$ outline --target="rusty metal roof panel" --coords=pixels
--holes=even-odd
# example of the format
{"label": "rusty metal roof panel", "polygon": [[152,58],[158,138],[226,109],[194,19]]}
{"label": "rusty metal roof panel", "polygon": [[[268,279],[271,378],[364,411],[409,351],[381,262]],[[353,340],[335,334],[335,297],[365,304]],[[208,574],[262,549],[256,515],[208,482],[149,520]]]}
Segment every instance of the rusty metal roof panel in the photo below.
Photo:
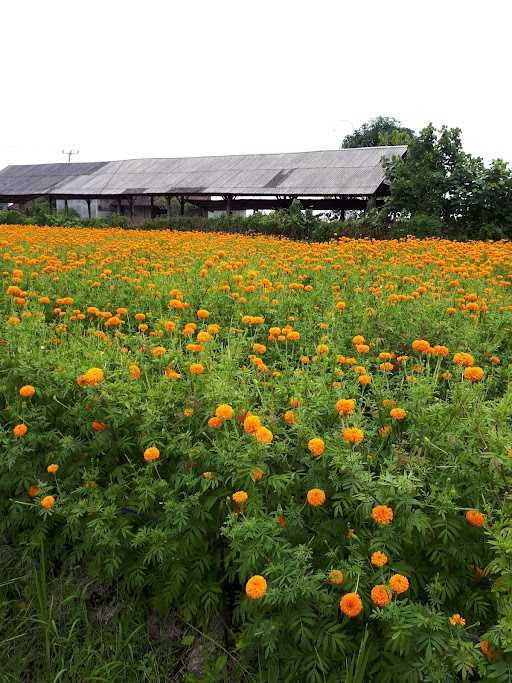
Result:
{"label": "rusty metal roof panel", "polygon": [[270,195],[280,194],[295,195],[366,195],[374,193],[386,178],[381,160],[396,155],[402,156],[406,150],[405,146],[357,148],[296,153],[218,156],[159,159],[136,159],[108,162],[9,166],[0,172],[0,197],[44,195],[92,196],[129,194],[133,188],[141,190],[141,194],[159,194],[196,192],[201,194]]}

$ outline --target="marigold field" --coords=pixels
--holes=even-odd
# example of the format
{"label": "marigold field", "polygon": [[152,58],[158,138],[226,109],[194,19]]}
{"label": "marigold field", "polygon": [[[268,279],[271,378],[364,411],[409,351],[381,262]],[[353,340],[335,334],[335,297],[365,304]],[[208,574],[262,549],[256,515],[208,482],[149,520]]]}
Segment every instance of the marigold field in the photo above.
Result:
{"label": "marigold field", "polygon": [[0,226],[2,275],[0,349],[0,677],[2,682],[177,681],[239,681],[303,683],[512,681],[512,406],[510,356],[512,345],[512,244],[507,242],[391,241],[348,240],[318,244],[220,234]]}

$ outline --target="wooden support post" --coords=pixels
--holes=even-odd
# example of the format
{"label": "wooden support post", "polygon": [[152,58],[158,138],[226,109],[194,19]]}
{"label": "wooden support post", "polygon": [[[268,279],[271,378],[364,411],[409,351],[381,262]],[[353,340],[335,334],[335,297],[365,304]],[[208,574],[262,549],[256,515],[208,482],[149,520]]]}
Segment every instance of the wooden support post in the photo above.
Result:
{"label": "wooden support post", "polygon": [[122,215],[122,201],[119,197],[117,200],[117,211],[119,215]]}
{"label": "wooden support post", "polygon": [[229,215],[233,214],[232,213],[232,203],[231,205],[232,199],[232,195],[227,195],[226,198],[226,213]]}
{"label": "wooden support post", "polygon": [[171,196],[169,195],[166,196],[167,210],[167,218],[170,222],[171,218]]}
{"label": "wooden support post", "polygon": [[134,198],[131,194],[129,200],[130,214],[131,219],[135,218],[134,217]]}
{"label": "wooden support post", "polygon": [[86,200],[87,205],[88,219],[90,220],[92,216],[91,215],[91,200],[92,199],[88,198]]}
{"label": "wooden support post", "polygon": [[183,216],[184,216],[185,210],[185,198],[182,194],[182,196],[180,196],[180,215]]}
{"label": "wooden support post", "polygon": [[50,214],[54,213],[53,212],[52,203],[52,197],[50,195],[48,196],[49,210]]}
{"label": "wooden support post", "polygon": [[374,194],[368,197],[365,211],[369,211],[372,209],[376,208],[376,195]]}
{"label": "wooden support post", "polygon": [[152,194],[150,197],[150,218],[153,219],[154,217],[154,197]]}
{"label": "wooden support post", "polygon": [[67,217],[68,214],[68,199],[65,199],[64,202],[64,212]]}

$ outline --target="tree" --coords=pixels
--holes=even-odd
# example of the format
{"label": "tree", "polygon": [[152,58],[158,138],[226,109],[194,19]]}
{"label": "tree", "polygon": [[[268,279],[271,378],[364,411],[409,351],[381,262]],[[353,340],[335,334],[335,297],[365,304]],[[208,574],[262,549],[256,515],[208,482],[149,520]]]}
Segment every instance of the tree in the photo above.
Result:
{"label": "tree", "polygon": [[379,116],[365,123],[351,134],[347,135],[343,140],[342,145],[343,148],[363,147],[368,147],[409,144],[414,138],[414,130],[402,126],[401,122],[391,117]]}
{"label": "tree", "polygon": [[386,171],[390,186],[390,194],[385,207],[389,217],[412,217],[420,215],[436,218],[444,224],[480,230],[484,226],[494,226],[505,235],[512,233],[512,170],[504,161],[496,160],[487,168],[480,157],[473,157],[463,150],[460,129],[443,126],[439,131],[430,123],[410,142],[406,155],[401,158],[396,157],[386,162]]}

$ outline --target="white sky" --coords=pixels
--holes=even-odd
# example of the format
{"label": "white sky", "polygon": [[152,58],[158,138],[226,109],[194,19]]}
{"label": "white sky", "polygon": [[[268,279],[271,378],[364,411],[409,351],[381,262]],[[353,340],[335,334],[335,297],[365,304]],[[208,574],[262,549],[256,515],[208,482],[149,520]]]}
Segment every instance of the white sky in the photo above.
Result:
{"label": "white sky", "polygon": [[430,122],[462,127],[465,150],[489,160],[500,157],[512,162],[511,105],[511,50],[512,3],[508,0],[378,0],[236,0],[144,0],[1,0],[0,65],[0,169],[8,164],[65,161],[61,149],[72,147],[81,151],[75,161],[97,161],[128,158],[295,151],[338,148],[345,133],[378,114],[394,116],[415,130]]}

